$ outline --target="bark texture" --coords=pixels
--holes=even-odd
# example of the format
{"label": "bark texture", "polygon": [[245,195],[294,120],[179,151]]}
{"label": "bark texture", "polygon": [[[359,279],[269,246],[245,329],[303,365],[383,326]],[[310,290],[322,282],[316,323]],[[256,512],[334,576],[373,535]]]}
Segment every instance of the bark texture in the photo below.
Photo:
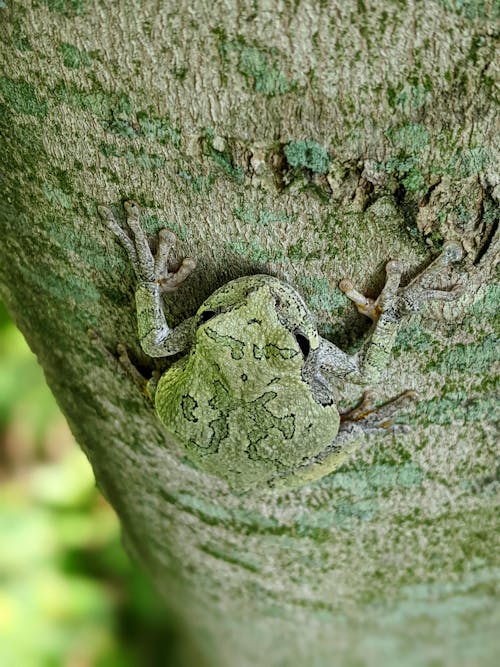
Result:
{"label": "bark texture", "polygon": [[[120,517],[127,548],[149,573],[212,665],[495,665],[498,658],[499,607],[495,600],[499,564],[497,434],[495,314],[500,300],[490,261],[498,208],[497,104],[498,60],[493,59],[499,6],[486,0],[374,1],[253,0],[179,3],[148,0],[36,0],[0,3],[0,105],[2,192],[0,207],[0,293],[45,370],[47,380],[95,471],[97,483]],[[448,306],[430,306],[402,330],[380,399],[414,387],[422,398],[406,417],[412,432],[401,437],[373,437],[338,473],[288,494],[239,496],[187,464],[167,439],[154,413],[118,365],[113,352],[121,341],[146,371],[154,368],[137,346],[131,265],[96,213],[99,202],[118,207],[124,198],[136,199],[146,210],[146,227],[151,234],[166,225],[180,236],[179,255],[198,258],[198,271],[167,304],[172,322],[188,317],[211,291],[232,277],[264,271],[288,280],[303,294],[317,317],[321,333],[345,348],[355,347],[367,325],[335,287],[344,275],[374,295],[382,283],[384,261],[397,256],[408,265],[408,279],[437,252],[444,237],[462,240],[472,276],[462,299]],[[360,394],[346,387],[346,402]]]}

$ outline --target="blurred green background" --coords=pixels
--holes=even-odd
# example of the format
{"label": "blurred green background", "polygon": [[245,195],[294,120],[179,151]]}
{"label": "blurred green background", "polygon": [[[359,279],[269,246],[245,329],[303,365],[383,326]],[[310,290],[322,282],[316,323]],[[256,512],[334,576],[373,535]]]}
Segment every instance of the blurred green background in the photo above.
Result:
{"label": "blurred green background", "polygon": [[55,667],[176,665],[175,650],[179,638],[172,621],[161,607],[145,577],[129,560],[120,544],[119,527],[115,514],[96,489],[90,465],[74,441],[66,423],[44,381],[43,373],[22,337],[0,303],[0,667]]}

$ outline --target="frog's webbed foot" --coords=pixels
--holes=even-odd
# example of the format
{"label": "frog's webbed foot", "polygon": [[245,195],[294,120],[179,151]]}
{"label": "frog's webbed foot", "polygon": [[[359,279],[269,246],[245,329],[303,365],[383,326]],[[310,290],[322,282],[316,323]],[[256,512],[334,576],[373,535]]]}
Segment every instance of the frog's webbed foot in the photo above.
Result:
{"label": "frog's webbed foot", "polygon": [[464,291],[465,286],[462,284],[455,284],[449,289],[435,289],[426,286],[435,278],[442,275],[452,264],[461,260],[464,254],[462,247],[459,243],[449,241],[444,244],[442,253],[425,269],[414,278],[407,286],[400,290],[397,308],[402,314],[417,311],[424,302],[433,300],[446,301],[452,301],[458,298]]}
{"label": "frog's webbed foot", "polygon": [[463,252],[460,244],[453,242],[448,242],[444,245],[442,253],[404,288],[400,288],[400,283],[402,272],[401,262],[392,260],[386,264],[386,282],[382,291],[377,299],[370,299],[355,290],[351,282],[345,279],[339,283],[339,287],[356,306],[359,312],[376,323],[382,314],[392,310],[398,320],[406,313],[418,310],[425,301],[436,300],[452,301],[462,294],[464,289],[464,285],[455,285],[449,290],[431,288],[426,286],[434,278],[442,274],[449,266],[462,258]]}
{"label": "frog's webbed foot", "polygon": [[417,392],[413,390],[408,390],[376,407],[372,393],[368,391],[364,393],[360,401],[355,407],[348,411],[340,412],[341,425],[339,431],[348,430],[352,424],[358,425],[366,432],[381,431],[403,431],[407,430],[405,426],[393,423],[393,418],[394,414],[399,411],[402,407],[411,401],[415,400],[418,396]]}
{"label": "frog's webbed foot", "polygon": [[191,273],[196,266],[196,261],[190,257],[184,258],[180,266],[175,272],[169,271],[169,258],[176,243],[177,239],[174,233],[166,229],[162,229],[159,233],[158,248],[156,259],[156,272],[162,293],[170,293],[176,291],[178,288]]}
{"label": "frog's webbed foot", "polygon": [[174,272],[168,271],[169,259],[177,239],[174,233],[166,229],[160,230],[158,238],[158,250],[154,256],[151,250],[146,235],[140,224],[140,208],[135,202],[126,201],[124,205],[127,216],[126,223],[131,235],[126,232],[117,221],[111,209],[105,206],[99,206],[98,211],[110,230],[114,233],[128,253],[130,260],[134,267],[139,283],[158,283],[162,293],[175,291],[190,274],[197,264],[193,258],[184,258],[180,267]]}

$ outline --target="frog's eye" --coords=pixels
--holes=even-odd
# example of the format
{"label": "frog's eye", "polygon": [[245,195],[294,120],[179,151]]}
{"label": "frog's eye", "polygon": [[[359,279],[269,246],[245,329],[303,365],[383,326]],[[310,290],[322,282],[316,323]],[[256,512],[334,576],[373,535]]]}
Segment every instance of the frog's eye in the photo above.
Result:
{"label": "frog's eye", "polygon": [[297,343],[305,359],[308,357],[310,350],[310,344],[309,339],[305,335],[300,332],[296,331],[294,334]]}
{"label": "frog's eye", "polygon": [[219,312],[214,310],[204,310],[200,315],[198,321],[198,326],[199,326],[207,322],[214,317],[219,314]]}

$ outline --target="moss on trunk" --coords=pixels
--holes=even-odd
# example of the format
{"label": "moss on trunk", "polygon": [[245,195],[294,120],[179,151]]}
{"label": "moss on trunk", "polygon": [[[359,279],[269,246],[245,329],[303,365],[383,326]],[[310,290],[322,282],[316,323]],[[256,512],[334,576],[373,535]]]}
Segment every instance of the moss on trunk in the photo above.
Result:
{"label": "moss on trunk", "polygon": [[121,518],[126,542],[215,665],[496,664],[498,617],[494,596],[499,564],[494,415],[495,314],[500,294],[488,265],[475,274],[464,299],[450,307],[430,307],[401,332],[381,398],[413,386],[422,400],[407,417],[410,435],[373,439],[336,474],[304,488],[279,495],[234,496],[221,482],[189,468],[166,438],[152,410],[118,366],[113,352],[122,341],[145,369],[153,367],[137,347],[131,266],[95,212],[98,204],[133,198],[147,209],[146,225],[150,234],[167,225],[181,238],[180,254],[198,257],[198,276],[166,303],[174,323],[189,315],[216,286],[247,272],[268,272],[295,284],[316,314],[321,332],[347,348],[357,345],[365,326],[335,286],[345,274],[371,292],[380,287],[385,260],[396,255],[408,264],[408,278],[438,250],[444,236],[462,240],[471,265],[486,249],[498,224],[498,162],[494,144],[495,103],[494,2],[295,2],[184,3],[45,0],[7,3],[0,11],[0,114],[3,193],[0,205],[0,293],[36,354],[77,439],[91,460],[98,484]]}

